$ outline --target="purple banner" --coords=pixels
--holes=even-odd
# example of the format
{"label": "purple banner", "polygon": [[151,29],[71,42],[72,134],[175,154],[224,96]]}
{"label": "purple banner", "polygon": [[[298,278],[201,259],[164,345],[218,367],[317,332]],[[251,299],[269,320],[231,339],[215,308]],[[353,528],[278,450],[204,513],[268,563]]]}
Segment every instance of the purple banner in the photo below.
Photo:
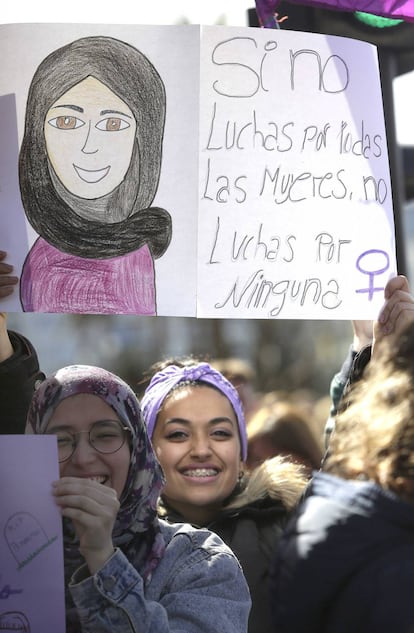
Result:
{"label": "purple banner", "polygon": [[[401,19],[410,22],[414,22],[414,0],[312,0],[288,0],[295,4],[311,6],[341,11],[347,11],[352,12],[356,11],[365,12],[385,17],[396,19]],[[265,27],[275,28],[279,19],[277,10],[280,0],[256,0],[256,9],[260,24]]]}

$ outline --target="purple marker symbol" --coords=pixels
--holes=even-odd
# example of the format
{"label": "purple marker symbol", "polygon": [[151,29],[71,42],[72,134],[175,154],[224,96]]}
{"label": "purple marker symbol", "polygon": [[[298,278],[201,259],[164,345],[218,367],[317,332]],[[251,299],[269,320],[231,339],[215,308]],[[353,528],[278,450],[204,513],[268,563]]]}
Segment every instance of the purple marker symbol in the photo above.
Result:
{"label": "purple marker symbol", "polygon": [[[380,287],[375,287],[374,283],[374,279],[376,275],[380,275],[387,271],[389,267],[389,262],[390,262],[388,254],[382,250],[373,249],[368,251],[363,252],[358,258],[356,262],[356,267],[360,272],[369,276],[369,280],[367,288],[358,289],[354,292],[359,293],[368,293],[368,300],[371,302],[375,292],[382,291],[384,290],[384,286]],[[371,256],[372,255],[384,255],[386,263],[384,267],[380,269],[372,270],[367,270],[361,267],[360,263],[363,258]]]}

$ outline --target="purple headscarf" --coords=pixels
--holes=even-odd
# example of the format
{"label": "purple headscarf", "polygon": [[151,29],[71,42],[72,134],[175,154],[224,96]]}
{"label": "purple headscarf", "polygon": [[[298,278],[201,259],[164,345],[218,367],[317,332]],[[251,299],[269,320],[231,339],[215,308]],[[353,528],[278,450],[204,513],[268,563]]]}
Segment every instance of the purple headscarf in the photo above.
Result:
{"label": "purple headscarf", "polygon": [[242,404],[236,389],[223,375],[206,362],[181,367],[171,365],[156,373],[152,378],[141,401],[142,415],[147,426],[148,435],[152,438],[154,431],[157,416],[165,399],[173,389],[180,383],[194,383],[211,385],[220,391],[229,401],[232,406],[236,416],[240,435],[242,458],[245,462],[247,455],[247,439],[246,424]]}
{"label": "purple headscarf", "polygon": [[[138,400],[130,387],[119,377],[101,368],[83,365],[74,365],[60,369],[45,380],[35,392],[28,414],[26,433],[44,434],[56,408],[65,399],[76,394],[89,394],[97,396],[107,403],[132,433],[131,456],[126,484],[120,499],[120,507],[113,531],[113,544],[123,550],[129,561],[138,569],[145,580],[149,580],[152,572],[162,557],[165,549],[164,539],[161,534],[157,516],[157,504],[164,479],[161,467],[154,453],[143,423]],[[67,583],[72,574],[83,562],[71,521],[64,519],[65,573]]]}

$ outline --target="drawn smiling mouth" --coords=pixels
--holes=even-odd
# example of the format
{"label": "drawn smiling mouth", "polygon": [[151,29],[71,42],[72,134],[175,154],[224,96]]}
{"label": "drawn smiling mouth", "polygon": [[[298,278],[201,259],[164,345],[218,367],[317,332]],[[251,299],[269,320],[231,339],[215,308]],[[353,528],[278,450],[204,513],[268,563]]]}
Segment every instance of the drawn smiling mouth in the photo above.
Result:
{"label": "drawn smiling mouth", "polygon": [[104,179],[108,174],[111,168],[110,165],[104,168],[96,170],[88,170],[81,168],[77,165],[73,164],[74,169],[81,180],[88,183],[96,183]]}

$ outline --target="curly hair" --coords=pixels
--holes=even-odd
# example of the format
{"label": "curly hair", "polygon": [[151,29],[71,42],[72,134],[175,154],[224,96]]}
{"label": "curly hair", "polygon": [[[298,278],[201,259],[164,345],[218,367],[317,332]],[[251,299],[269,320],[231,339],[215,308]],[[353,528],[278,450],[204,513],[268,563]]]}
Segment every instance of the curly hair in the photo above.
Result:
{"label": "curly hair", "polygon": [[382,348],[377,358],[371,362],[364,379],[354,385],[350,393],[350,405],[338,415],[334,432],[330,440],[329,451],[323,470],[347,479],[365,479],[372,480],[410,501],[414,502],[414,322],[397,337],[381,344]]}

